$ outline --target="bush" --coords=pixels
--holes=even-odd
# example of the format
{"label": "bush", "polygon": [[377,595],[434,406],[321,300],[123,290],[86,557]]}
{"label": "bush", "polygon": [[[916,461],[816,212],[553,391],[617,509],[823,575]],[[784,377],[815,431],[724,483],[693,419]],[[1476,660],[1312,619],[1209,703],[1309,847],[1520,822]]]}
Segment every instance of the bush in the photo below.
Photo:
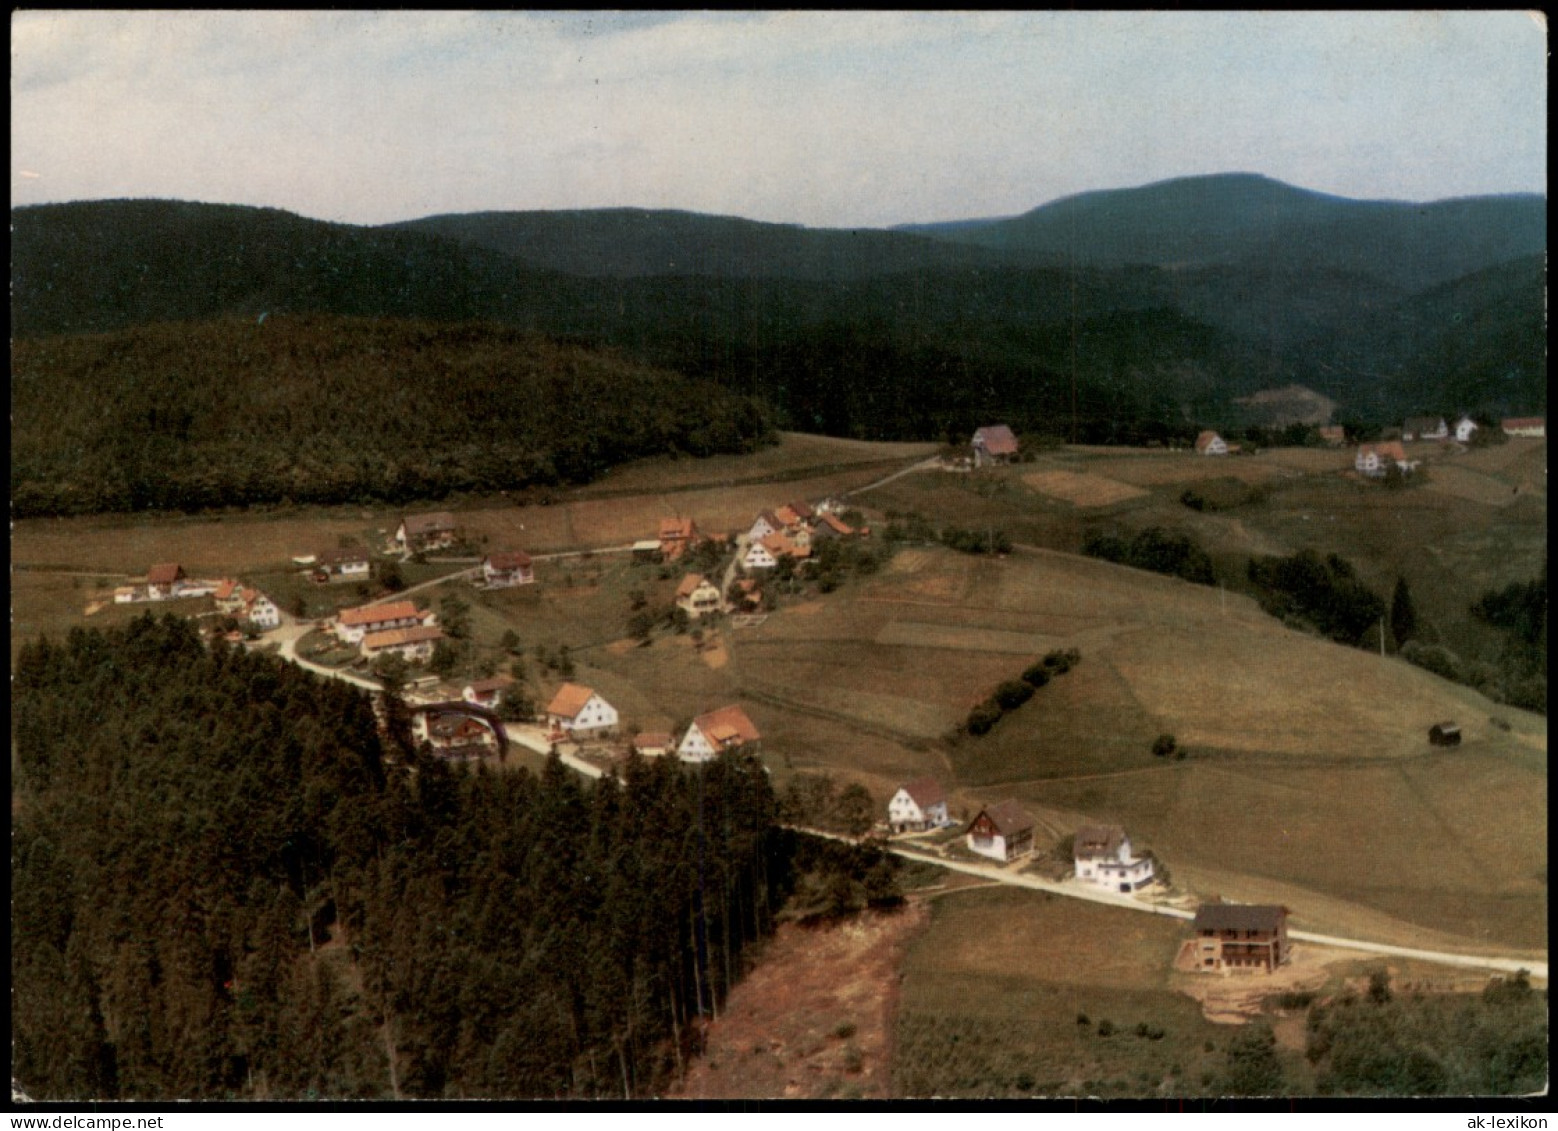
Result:
{"label": "bush", "polygon": [[1173,755],[1178,750],[1177,741],[1174,735],[1167,733],[1163,733],[1156,737],[1151,746],[1151,753],[1157,757],[1167,757]]}
{"label": "bush", "polygon": [[1116,1030],[1116,1028],[1110,1019],[1104,1018],[1098,1023],[1097,1032],[1100,1037],[1107,1038],[1113,1035]]}
{"label": "bush", "polygon": [[971,710],[964,726],[969,734],[977,736],[988,733],[1000,719],[1003,713],[999,705],[992,701],[987,700],[977,705]]}
{"label": "bush", "polygon": [[1463,674],[1463,666],[1459,656],[1443,646],[1423,644],[1414,640],[1406,643],[1401,649],[1399,654],[1402,659],[1451,681],[1459,682]]}
{"label": "bush", "polygon": [[1001,683],[997,688],[994,694],[995,702],[1004,710],[1013,710],[1019,707],[1031,698],[1034,692],[1033,686],[1021,680],[1009,680]]}
{"label": "bush", "polygon": [[1042,661],[1033,664],[1023,671],[1021,679],[1036,689],[1041,688],[1050,681],[1050,672],[1044,665]]}

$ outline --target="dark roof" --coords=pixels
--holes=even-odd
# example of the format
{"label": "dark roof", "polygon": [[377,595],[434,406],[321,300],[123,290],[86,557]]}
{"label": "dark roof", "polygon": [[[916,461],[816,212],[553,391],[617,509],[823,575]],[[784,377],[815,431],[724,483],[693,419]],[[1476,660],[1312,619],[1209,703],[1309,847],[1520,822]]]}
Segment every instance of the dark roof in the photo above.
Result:
{"label": "dark roof", "polygon": [[349,562],[365,562],[370,560],[369,552],[361,548],[344,548],[320,551],[316,556],[316,563],[322,566],[337,565]]}
{"label": "dark roof", "polygon": [[497,551],[488,555],[484,560],[484,565],[496,571],[512,571],[518,569],[529,568],[532,564],[532,560],[528,554],[522,551]]}
{"label": "dark roof", "polygon": [[1404,430],[1419,433],[1426,431],[1436,431],[1446,426],[1443,418],[1439,416],[1407,416],[1404,425]]}
{"label": "dark roof", "polygon": [[1074,855],[1079,858],[1102,857],[1114,857],[1125,839],[1125,830],[1117,825],[1090,825],[1079,828],[1074,838]]}
{"label": "dark roof", "polygon": [[993,806],[988,806],[982,811],[992,822],[1003,837],[1009,837],[1026,830],[1030,830],[1034,825],[1034,820],[1021,806],[1019,802],[1010,799]]}
{"label": "dark roof", "polygon": [[1197,908],[1194,924],[1195,930],[1252,930],[1275,932],[1286,917],[1286,908],[1273,905],[1217,904],[1204,904]]}
{"label": "dark roof", "polygon": [[407,535],[412,537],[455,530],[457,525],[452,512],[434,512],[420,515],[404,515],[403,522]]}
{"label": "dark roof", "polygon": [[946,794],[939,782],[930,777],[923,777],[904,784],[901,789],[909,794],[910,798],[923,810],[946,801]]}
{"label": "dark roof", "polygon": [[147,581],[151,584],[170,584],[184,576],[182,568],[176,563],[162,563],[151,566],[147,574]]}
{"label": "dark roof", "polygon": [[513,678],[508,676],[496,676],[489,678],[471,681],[467,686],[472,692],[480,694],[486,692],[504,690],[515,682]]}

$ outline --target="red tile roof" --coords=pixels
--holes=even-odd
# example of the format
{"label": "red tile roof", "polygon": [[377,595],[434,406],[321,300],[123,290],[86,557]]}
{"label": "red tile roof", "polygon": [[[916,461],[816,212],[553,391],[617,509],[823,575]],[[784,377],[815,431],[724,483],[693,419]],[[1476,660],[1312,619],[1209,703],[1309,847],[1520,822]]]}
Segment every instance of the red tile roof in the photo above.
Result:
{"label": "red tile roof", "polygon": [[821,516],[821,522],[842,536],[852,536],[857,532],[832,513],[828,513]]}
{"label": "red tile roof", "polygon": [[1387,458],[1398,461],[1404,461],[1408,458],[1400,441],[1385,441],[1383,442],[1361,444],[1359,450],[1360,454],[1366,456],[1372,452],[1379,455],[1383,459]]}
{"label": "red tile roof", "polygon": [[442,630],[436,626],[419,626],[388,630],[364,635],[363,647],[367,650],[373,650],[437,640],[443,637]]}
{"label": "red tile roof", "polygon": [[492,570],[505,572],[528,568],[532,565],[532,558],[523,551],[500,551],[489,554],[483,562]]}
{"label": "red tile roof", "polygon": [[1008,425],[998,425],[982,427],[975,432],[972,442],[974,446],[982,446],[990,455],[1016,455],[1020,447],[1017,440]]}
{"label": "red tile roof", "polygon": [[691,573],[684,576],[675,593],[675,598],[680,599],[689,596],[706,582],[703,574]]}
{"label": "red tile roof", "polygon": [[674,739],[671,734],[662,732],[642,732],[634,737],[633,742],[634,748],[640,750],[657,749],[664,750],[668,749],[673,745]]}
{"label": "red tile roof", "polygon": [[1537,417],[1523,417],[1519,418],[1506,418],[1501,421],[1501,427],[1505,429],[1520,428],[1541,428],[1545,430],[1545,418]]}
{"label": "red tile roof", "polygon": [[728,706],[694,718],[693,725],[717,746],[729,744],[733,738],[737,744],[758,741],[761,734],[740,706]]}
{"label": "red tile roof", "polygon": [[423,615],[417,608],[414,602],[408,599],[384,604],[365,606],[342,610],[338,616],[338,623],[347,627],[353,627],[402,619],[419,618]]}
{"label": "red tile roof", "polygon": [[1198,436],[1194,445],[1194,450],[1198,452],[1204,452],[1212,443],[1220,438],[1218,434],[1214,431],[1203,431]]}
{"label": "red tile roof", "polygon": [[900,788],[907,793],[915,803],[922,810],[946,801],[946,794],[939,782],[930,777],[923,777],[904,784]]}
{"label": "red tile roof", "polygon": [[1125,830],[1117,825],[1090,825],[1079,828],[1074,838],[1074,855],[1079,858],[1114,857],[1125,840]]}
{"label": "red tile roof", "polygon": [[419,515],[405,515],[402,520],[408,537],[418,537],[430,534],[452,531],[458,527],[452,512],[433,512]]}
{"label": "red tile roof", "polygon": [[571,683],[564,683],[559,689],[547,708],[547,713],[562,718],[571,719],[576,717],[595,693],[590,687]]}
{"label": "red tile roof", "polygon": [[164,585],[171,584],[184,576],[182,568],[176,563],[163,563],[154,565],[147,571],[147,583],[155,585]]}

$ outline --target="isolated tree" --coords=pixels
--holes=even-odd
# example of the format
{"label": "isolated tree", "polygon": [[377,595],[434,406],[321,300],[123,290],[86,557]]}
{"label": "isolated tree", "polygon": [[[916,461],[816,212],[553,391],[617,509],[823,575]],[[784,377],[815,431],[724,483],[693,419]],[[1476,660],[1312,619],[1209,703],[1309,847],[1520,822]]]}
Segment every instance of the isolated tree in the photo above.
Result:
{"label": "isolated tree", "polygon": [[1168,757],[1174,755],[1177,749],[1177,741],[1174,735],[1168,733],[1164,733],[1157,736],[1154,740],[1151,747],[1152,754],[1157,757]]}
{"label": "isolated tree", "polygon": [[1398,576],[1392,599],[1390,619],[1391,627],[1398,646],[1413,638],[1416,633],[1417,619],[1415,607],[1406,579]]}
{"label": "isolated tree", "polygon": [[398,562],[390,561],[380,567],[379,575],[381,583],[385,589],[391,592],[399,592],[405,588],[405,581]]}
{"label": "isolated tree", "polygon": [[499,647],[506,653],[513,656],[519,656],[523,650],[519,636],[513,629],[507,629],[500,638]]}
{"label": "isolated tree", "polygon": [[839,826],[846,832],[853,836],[860,836],[869,831],[872,826],[874,817],[874,808],[869,792],[858,783],[850,783],[840,791],[835,806]]}
{"label": "isolated tree", "polygon": [[455,595],[444,596],[440,602],[440,621],[446,635],[455,639],[464,640],[470,633],[470,606],[466,601]]}

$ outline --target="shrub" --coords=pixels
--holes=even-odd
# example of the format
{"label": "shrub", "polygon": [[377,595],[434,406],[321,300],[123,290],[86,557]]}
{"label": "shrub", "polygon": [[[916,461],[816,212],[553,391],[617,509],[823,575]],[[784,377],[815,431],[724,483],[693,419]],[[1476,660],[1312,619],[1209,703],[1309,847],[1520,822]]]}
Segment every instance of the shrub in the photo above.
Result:
{"label": "shrub", "polygon": [[994,694],[995,701],[1004,710],[1013,710],[1020,706],[1033,696],[1034,689],[1030,684],[1021,680],[1009,680],[1001,683],[997,688]]}
{"label": "shrub", "polygon": [[1099,1021],[1097,1028],[1097,1032],[1100,1037],[1107,1038],[1113,1035],[1116,1029],[1112,1021],[1106,1018]]}
{"label": "shrub", "polygon": [[837,1025],[833,1031],[833,1037],[840,1039],[847,1039],[855,1035],[857,1031],[857,1027],[855,1023],[851,1021],[844,1021]]}
{"label": "shrub", "polygon": [[1002,712],[998,704],[987,700],[975,706],[970,712],[965,724],[968,733],[977,736],[988,733],[1001,718]]}
{"label": "shrub", "polygon": [[1050,681],[1050,672],[1044,665],[1042,661],[1033,664],[1023,671],[1021,679],[1036,689],[1042,688]]}
{"label": "shrub", "polygon": [[1461,660],[1455,653],[1441,646],[1423,644],[1414,640],[1406,643],[1400,650],[1400,658],[1449,680],[1459,682],[1462,677],[1463,669]]}
{"label": "shrub", "polygon": [[1175,736],[1168,733],[1163,733],[1156,737],[1151,746],[1151,753],[1157,757],[1167,757],[1174,754],[1178,748]]}

